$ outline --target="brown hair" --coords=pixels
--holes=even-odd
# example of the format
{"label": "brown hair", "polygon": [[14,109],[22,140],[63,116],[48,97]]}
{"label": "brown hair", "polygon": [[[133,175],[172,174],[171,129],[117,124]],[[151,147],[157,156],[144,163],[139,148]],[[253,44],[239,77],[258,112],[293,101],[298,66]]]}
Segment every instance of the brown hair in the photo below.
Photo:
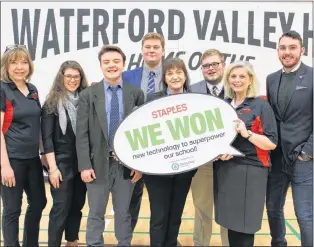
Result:
{"label": "brown hair", "polygon": [[15,48],[7,51],[2,54],[1,59],[1,81],[6,82],[12,81],[11,80],[10,76],[9,78],[8,67],[9,65],[12,61],[22,59],[26,59],[29,65],[29,73],[26,78],[26,81],[29,82],[34,71],[34,65],[29,52],[26,48],[18,47]]}
{"label": "brown hair", "polygon": [[53,113],[52,112],[56,113],[57,111],[57,106],[60,100],[62,100],[62,101],[66,98],[67,94],[67,90],[64,86],[64,73],[67,69],[71,69],[78,70],[81,76],[79,89],[78,87],[77,91],[79,92],[88,87],[88,83],[84,72],[81,66],[78,62],[70,60],[68,60],[61,64],[61,65],[54,79],[53,84],[50,90],[48,95],[47,95],[45,104],[47,108],[49,113]]}
{"label": "brown hair", "polygon": [[184,73],[186,78],[183,88],[186,92],[190,92],[190,81],[187,69],[185,64],[183,60],[179,58],[169,58],[164,61],[162,71],[162,81],[161,81],[163,89],[166,89],[168,86],[165,80],[166,72],[171,69],[177,68],[178,69],[182,69]]}
{"label": "brown hair", "polygon": [[101,62],[101,56],[105,53],[115,51],[113,52],[117,52],[120,53],[123,59],[123,63],[124,65],[126,60],[126,56],[125,54],[121,49],[120,47],[113,45],[104,45],[99,52],[98,55],[99,62]]}
{"label": "brown hair", "polygon": [[153,39],[160,40],[162,48],[164,49],[165,47],[165,42],[164,38],[161,34],[153,32],[150,32],[148,33],[143,37],[142,42],[142,48],[143,46],[145,41],[151,39]]}
{"label": "brown hair", "polygon": [[219,57],[221,60],[221,62],[224,62],[224,56],[219,50],[215,49],[209,49],[207,50],[203,53],[201,57],[201,61],[202,61],[206,58],[210,56],[214,56],[215,55],[219,56]]}

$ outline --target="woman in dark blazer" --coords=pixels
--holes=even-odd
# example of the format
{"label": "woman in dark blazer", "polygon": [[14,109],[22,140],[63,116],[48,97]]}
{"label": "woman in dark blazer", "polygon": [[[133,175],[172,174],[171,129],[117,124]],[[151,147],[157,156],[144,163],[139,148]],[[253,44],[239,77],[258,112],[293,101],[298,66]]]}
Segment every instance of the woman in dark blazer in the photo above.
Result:
{"label": "woman in dark blazer", "polygon": [[218,224],[228,229],[228,233],[229,243],[231,247],[252,247],[254,244],[254,235],[261,227],[263,212],[265,201],[268,174],[270,165],[269,151],[275,149],[277,142],[277,130],[275,117],[272,109],[267,101],[261,97],[257,97],[257,81],[253,68],[249,63],[240,61],[230,64],[225,71],[224,79],[225,93],[227,100],[236,110],[238,118],[235,122],[235,128],[238,134],[232,145],[246,156],[239,157],[233,157],[227,153],[219,157],[218,161],[214,162],[214,187],[215,219]]}
{"label": "woman in dark blazer", "polygon": [[[150,246],[177,246],[177,239],[181,222],[181,218],[186,200],[187,195],[190,188],[192,178],[196,172],[195,170],[184,173],[175,175],[143,175],[144,181],[146,185],[149,196],[151,214],[150,225]],[[172,94],[177,94],[191,91],[189,90],[189,80],[187,70],[183,60],[175,58],[166,60],[163,65],[163,72],[162,76],[163,90],[148,96],[146,101],[149,101]]]}
{"label": "woman in dark blazer", "polygon": [[41,124],[44,152],[48,164],[49,172],[49,180],[51,187],[51,192],[53,199],[53,206],[50,212],[49,218],[48,235],[48,246],[60,246],[63,233],[65,229],[65,238],[67,241],[67,246],[77,246],[78,236],[82,214],[81,211],[85,203],[86,191],[86,187],[80,176],[78,169],[78,165],[76,149],[76,123],[77,105],[79,96],[79,92],[88,86],[84,71],[78,63],[74,61],[66,61],[61,66],[54,80],[52,87],[42,110],[42,120]]}

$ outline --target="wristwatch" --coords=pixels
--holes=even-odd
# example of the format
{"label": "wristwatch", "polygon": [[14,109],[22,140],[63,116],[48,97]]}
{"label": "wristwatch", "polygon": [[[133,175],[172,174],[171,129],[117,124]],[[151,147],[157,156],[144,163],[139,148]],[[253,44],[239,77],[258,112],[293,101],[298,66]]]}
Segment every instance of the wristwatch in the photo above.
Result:
{"label": "wristwatch", "polygon": [[248,140],[249,140],[253,134],[250,130],[246,131],[248,132],[248,136],[247,137],[243,137]]}
{"label": "wristwatch", "polygon": [[303,151],[301,151],[300,155],[303,161],[309,161],[313,158],[311,156],[307,154]]}

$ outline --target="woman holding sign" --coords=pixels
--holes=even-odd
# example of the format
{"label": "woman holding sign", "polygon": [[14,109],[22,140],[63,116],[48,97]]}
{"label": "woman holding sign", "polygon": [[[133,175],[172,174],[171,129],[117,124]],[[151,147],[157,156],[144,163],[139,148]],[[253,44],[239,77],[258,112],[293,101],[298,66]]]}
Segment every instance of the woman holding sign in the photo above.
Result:
{"label": "woman holding sign", "polygon": [[272,109],[266,100],[256,95],[257,81],[253,67],[249,63],[240,61],[229,65],[225,72],[224,79],[225,93],[227,97],[227,101],[235,108],[239,119],[235,120],[235,128],[238,134],[232,145],[246,156],[241,157],[232,157],[232,155],[226,154],[220,156],[214,164],[214,188],[215,210],[215,219],[218,224],[228,229],[229,242],[231,247],[236,246],[248,247],[254,245],[254,235],[261,227],[263,212],[265,201],[268,174],[270,165],[269,151],[275,149],[277,142],[277,128],[274,114]]}
{"label": "woman holding sign", "polygon": [[49,168],[49,179],[51,187],[51,193],[53,200],[53,205],[49,215],[48,238],[48,246],[60,246],[64,230],[67,242],[67,246],[77,246],[78,236],[82,214],[81,210],[84,206],[86,194],[86,188],[85,184],[81,179],[78,167],[76,148],[76,127],[77,107],[79,96],[79,92],[88,86],[85,74],[81,66],[75,61],[66,61],[60,66],[42,111],[42,121],[41,125],[44,149]]}
{"label": "woman holding sign", "polygon": [[[151,215],[150,224],[150,246],[177,246],[177,239],[181,222],[181,218],[186,200],[187,195],[190,188],[192,178],[196,172],[195,170],[184,173],[175,175],[144,175],[144,179],[147,189],[149,195]],[[163,97],[168,95],[189,92],[189,80],[187,70],[183,60],[175,58],[166,60],[163,65],[163,72],[162,76],[163,90],[148,96],[147,101],[149,101]]]}

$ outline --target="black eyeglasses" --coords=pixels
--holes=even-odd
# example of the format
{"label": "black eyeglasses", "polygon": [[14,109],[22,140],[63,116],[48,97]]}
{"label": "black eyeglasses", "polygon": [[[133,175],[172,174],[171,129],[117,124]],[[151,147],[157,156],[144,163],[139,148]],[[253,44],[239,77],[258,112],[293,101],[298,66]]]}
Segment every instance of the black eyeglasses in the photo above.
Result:
{"label": "black eyeglasses", "polygon": [[211,66],[213,69],[218,68],[218,66],[222,63],[220,62],[215,62],[210,64],[209,63],[205,64],[202,65],[202,68],[205,69],[209,69]]}
{"label": "black eyeglasses", "polygon": [[5,52],[16,49],[17,48],[23,49],[27,49],[26,45],[22,45],[16,44],[15,45],[11,45],[7,46]]}

